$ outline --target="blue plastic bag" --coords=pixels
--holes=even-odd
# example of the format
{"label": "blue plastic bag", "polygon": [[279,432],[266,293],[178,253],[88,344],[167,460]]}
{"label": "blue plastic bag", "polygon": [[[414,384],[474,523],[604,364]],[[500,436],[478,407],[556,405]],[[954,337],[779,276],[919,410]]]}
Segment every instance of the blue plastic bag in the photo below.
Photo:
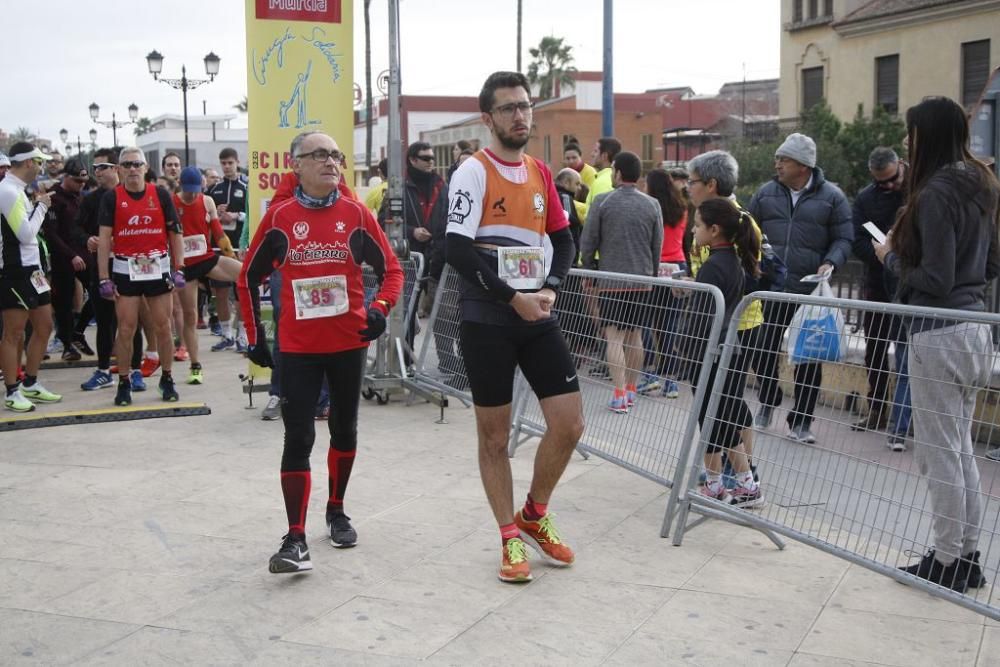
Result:
{"label": "blue plastic bag", "polygon": [[[842,312],[838,308],[820,305],[809,304],[798,307],[789,325],[787,346],[790,362],[794,365],[805,363],[830,362],[838,362],[842,360],[846,347],[844,319]],[[828,282],[824,280],[818,284],[812,295],[832,298],[833,294]]]}

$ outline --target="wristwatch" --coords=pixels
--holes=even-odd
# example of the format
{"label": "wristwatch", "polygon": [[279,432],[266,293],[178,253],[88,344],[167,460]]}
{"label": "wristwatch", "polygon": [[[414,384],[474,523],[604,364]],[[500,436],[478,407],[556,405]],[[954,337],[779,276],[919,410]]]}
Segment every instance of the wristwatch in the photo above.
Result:
{"label": "wristwatch", "polygon": [[560,278],[550,275],[544,281],[542,289],[550,289],[558,293],[560,290],[563,282]]}

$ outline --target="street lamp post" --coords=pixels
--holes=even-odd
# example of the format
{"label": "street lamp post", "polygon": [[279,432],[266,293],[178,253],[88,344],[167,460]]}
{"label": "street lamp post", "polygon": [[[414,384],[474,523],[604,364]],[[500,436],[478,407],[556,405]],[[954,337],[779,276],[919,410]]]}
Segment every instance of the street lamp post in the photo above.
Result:
{"label": "street lamp post", "polygon": [[96,102],[89,105],[89,111],[92,121],[96,123],[112,129],[113,133],[113,144],[117,147],[117,129],[130,125],[135,123],[138,115],[138,106],[134,103],[128,106],[129,121],[118,121],[113,111],[111,121],[102,121],[98,119],[100,112],[100,107]]}
{"label": "street lamp post", "polygon": [[163,65],[163,56],[154,49],[146,57],[149,72],[155,80],[162,82],[182,91],[183,101],[185,156],[185,165],[190,164],[189,153],[187,91],[214,80],[219,71],[220,58],[212,52],[206,55],[203,60],[208,79],[189,79],[186,75],[186,66],[182,65],[181,79],[160,78]]}

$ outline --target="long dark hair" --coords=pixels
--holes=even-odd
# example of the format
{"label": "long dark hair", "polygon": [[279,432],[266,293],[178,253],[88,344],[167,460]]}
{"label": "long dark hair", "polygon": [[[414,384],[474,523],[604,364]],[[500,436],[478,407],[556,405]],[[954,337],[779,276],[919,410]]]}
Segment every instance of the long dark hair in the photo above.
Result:
{"label": "long dark hair", "polygon": [[1000,183],[984,164],[973,156],[969,148],[969,131],[967,117],[962,107],[948,97],[928,97],[907,111],[906,121],[910,155],[910,168],[908,172],[908,195],[906,203],[893,229],[893,247],[905,267],[912,268],[919,265],[922,258],[921,243],[916,225],[916,204],[931,178],[942,168],[955,163],[964,163],[979,174],[979,184],[977,189],[988,188],[994,192],[994,200],[1000,189]]}
{"label": "long dark hair", "polygon": [[738,208],[733,202],[723,198],[710,198],[703,202],[697,209],[705,226],[718,226],[727,242],[733,243],[738,258],[745,272],[753,277],[760,277],[758,258],[761,250],[760,239],[754,232],[749,213]]}
{"label": "long dark hair", "polygon": [[668,173],[662,169],[654,169],[646,174],[647,193],[659,202],[662,210],[664,225],[674,228],[683,220],[686,210],[686,206],[681,198]]}

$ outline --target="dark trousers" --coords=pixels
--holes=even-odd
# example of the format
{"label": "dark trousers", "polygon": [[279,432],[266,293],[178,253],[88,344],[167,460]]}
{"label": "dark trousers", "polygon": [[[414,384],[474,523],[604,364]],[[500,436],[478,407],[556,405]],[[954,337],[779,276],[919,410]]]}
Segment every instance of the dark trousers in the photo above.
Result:
{"label": "dark trousers", "polygon": [[[759,396],[762,406],[778,407],[783,399],[783,393],[780,386],[778,374],[782,338],[797,308],[794,304],[765,301],[763,305],[763,315],[764,323],[759,328],[757,352],[751,357],[751,364],[760,382]],[[822,363],[805,363],[794,366],[794,389],[795,393],[793,408],[786,419],[790,426],[803,426],[807,428],[811,426],[822,380]]]}
{"label": "dark trousers", "polygon": [[366,358],[366,347],[342,352],[326,354],[313,354],[281,353],[281,372],[285,381],[281,384],[282,414],[285,431],[285,437],[281,468],[282,472],[310,470],[309,458],[315,441],[315,408],[325,378],[328,382],[331,396],[330,414],[328,423],[332,448],[342,452],[352,452],[356,449],[357,435],[357,418],[360,399],[360,390]]}
{"label": "dark trousers", "polygon": [[865,311],[863,315],[863,325],[866,339],[865,360],[868,382],[868,402],[870,414],[878,417],[887,416],[891,408],[891,403],[888,399],[888,387],[891,374],[888,357],[889,345],[899,336],[900,324],[897,318],[890,315]]}
{"label": "dark trousers", "polygon": [[75,292],[75,284],[78,279],[85,286],[89,284],[89,274],[85,271],[79,273],[71,271],[53,271],[50,276],[52,285],[52,303],[57,339],[62,342],[65,350],[69,350],[73,341],[74,325],[73,301]]}
{"label": "dark trousers", "polygon": [[[709,440],[708,453],[714,453],[724,449],[734,448],[740,444],[741,431],[752,424],[752,416],[744,400],[743,394],[746,383],[746,370],[749,357],[747,350],[743,349],[741,344],[741,349],[734,351],[722,388],[717,412],[712,419]],[[713,364],[708,379],[705,396],[699,412],[699,426],[704,427],[709,402],[718,370],[718,359]],[[697,382],[697,370],[693,381]],[[693,386],[691,391],[695,391],[697,387]]]}

